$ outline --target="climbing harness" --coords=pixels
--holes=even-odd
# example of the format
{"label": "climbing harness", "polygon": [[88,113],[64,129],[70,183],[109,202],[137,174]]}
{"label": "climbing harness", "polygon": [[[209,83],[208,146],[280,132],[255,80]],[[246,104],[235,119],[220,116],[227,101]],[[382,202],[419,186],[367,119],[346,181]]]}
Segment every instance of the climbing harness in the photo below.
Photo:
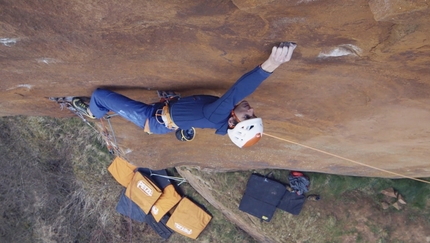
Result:
{"label": "climbing harness", "polygon": [[176,129],[180,128],[176,125],[171,117],[169,103],[173,101],[175,101],[181,98],[181,96],[172,91],[157,91],[158,96],[160,99],[159,103],[164,103],[164,106],[159,109],[155,112],[155,117],[158,123],[164,125],[169,129]]}
{"label": "climbing harness", "polygon": [[169,109],[169,103],[170,102],[166,101],[164,102],[164,106],[156,111],[155,116],[156,119],[158,123],[165,125],[168,129],[176,129],[180,128],[176,125],[171,117]]}
{"label": "climbing harness", "polygon": [[[189,129],[184,130],[179,128],[175,123],[172,118],[170,112],[170,102],[175,101],[181,98],[181,96],[172,91],[157,91],[158,95],[160,99],[160,103],[164,103],[164,106],[161,108],[156,110],[155,114],[155,118],[157,122],[165,126],[169,129],[175,129],[176,131],[175,135],[178,140],[188,142],[194,139],[196,134],[196,130],[192,127]],[[144,129],[147,129],[148,118],[147,120]]]}

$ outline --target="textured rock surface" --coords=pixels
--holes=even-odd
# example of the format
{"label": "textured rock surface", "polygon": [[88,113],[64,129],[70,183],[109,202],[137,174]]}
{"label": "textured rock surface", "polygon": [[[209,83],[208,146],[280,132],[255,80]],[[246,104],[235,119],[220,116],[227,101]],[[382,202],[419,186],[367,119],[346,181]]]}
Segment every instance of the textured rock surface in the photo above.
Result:
{"label": "textured rock surface", "polygon": [[[109,87],[131,97],[147,102],[157,101],[155,90],[160,89],[176,90],[183,95],[202,93],[220,95],[244,73],[265,60],[273,44],[286,40],[296,41],[298,45],[292,61],[279,69],[248,99],[258,115],[264,118],[266,134],[290,140],[366,164],[409,176],[430,176],[429,159],[430,126],[429,99],[430,30],[428,1],[361,1],[278,1],[274,0],[200,1],[97,1],[40,1],[5,0],[0,2],[0,115],[71,116],[67,111],[62,111],[45,97],[53,96],[88,95],[97,87]],[[133,163],[155,168],[161,168],[184,164],[198,165],[219,170],[271,167],[354,175],[390,177],[394,175],[267,136],[256,147],[240,150],[230,143],[228,137],[215,135],[213,130],[198,130],[197,138],[191,143],[178,143],[172,134],[162,136],[146,135],[134,125],[115,117],[113,123],[120,146],[131,151],[127,156]]]}

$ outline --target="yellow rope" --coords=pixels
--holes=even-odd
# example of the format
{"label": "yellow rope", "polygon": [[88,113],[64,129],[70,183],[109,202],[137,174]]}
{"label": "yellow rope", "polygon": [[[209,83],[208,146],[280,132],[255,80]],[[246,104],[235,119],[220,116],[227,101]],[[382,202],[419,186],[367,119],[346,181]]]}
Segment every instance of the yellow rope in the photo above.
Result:
{"label": "yellow rope", "polygon": [[335,157],[344,160],[357,164],[370,168],[384,172],[394,175],[404,178],[406,178],[425,183],[430,184],[430,181],[428,181],[408,176],[390,171],[376,167],[369,165],[350,159],[331,153],[315,148],[305,145],[289,140],[265,133],[263,135],[267,136],[280,140],[297,145],[316,151],[321,153]]}

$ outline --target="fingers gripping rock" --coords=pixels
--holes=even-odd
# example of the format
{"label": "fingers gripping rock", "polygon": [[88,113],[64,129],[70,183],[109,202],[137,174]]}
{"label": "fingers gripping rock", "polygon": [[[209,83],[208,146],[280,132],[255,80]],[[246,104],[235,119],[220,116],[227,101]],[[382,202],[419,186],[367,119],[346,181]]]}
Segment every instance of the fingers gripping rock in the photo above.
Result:
{"label": "fingers gripping rock", "polygon": [[293,42],[281,42],[279,46],[275,46],[272,48],[272,52],[268,59],[263,63],[261,67],[266,71],[268,72],[272,72],[278,67],[282,64],[291,60],[294,50],[297,46],[297,44]]}

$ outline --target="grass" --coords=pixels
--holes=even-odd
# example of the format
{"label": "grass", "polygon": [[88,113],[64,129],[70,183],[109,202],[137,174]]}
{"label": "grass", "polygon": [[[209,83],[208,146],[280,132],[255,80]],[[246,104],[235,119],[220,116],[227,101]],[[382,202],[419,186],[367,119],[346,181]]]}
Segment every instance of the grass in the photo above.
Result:
{"label": "grass", "polygon": [[[100,217],[96,215],[113,215],[112,209],[105,208],[105,198],[114,196],[111,192],[118,186],[114,183],[105,183],[112,180],[107,173],[100,173],[110,160],[109,155],[99,150],[98,134],[74,119],[50,119],[38,117],[8,117],[1,119],[2,134],[1,145],[2,154],[1,163],[3,170],[1,175],[2,185],[1,189],[3,197],[2,204],[6,220],[2,221],[0,236],[3,242],[71,242],[75,240],[79,242],[88,242],[92,239],[105,238],[107,242],[113,240],[112,236],[107,236],[112,223],[104,220],[112,216]],[[100,231],[100,235],[94,235],[93,231]]]}
{"label": "grass", "polygon": [[[2,117],[0,121],[0,151],[3,155],[0,160],[0,198],[2,202],[0,228],[0,242],[127,242],[131,239],[135,242],[160,242],[161,238],[147,225],[131,221],[115,212],[115,208],[122,188],[108,173],[107,168],[113,158],[109,155],[99,134],[78,119],[57,119],[41,117]],[[387,224],[372,217],[377,217],[401,220],[406,225],[420,224],[425,229],[430,229],[430,185],[423,183],[405,179],[396,180],[333,175],[316,173],[306,173],[311,179],[311,193],[321,194],[322,198],[321,202],[306,203],[300,215],[296,216],[277,210],[271,222],[264,222],[237,210],[249,176],[254,172],[265,175],[272,171],[275,178],[286,185],[289,170],[256,170],[219,173],[204,172],[196,168],[180,167],[190,172],[193,177],[201,179],[201,188],[188,182],[180,186],[184,194],[206,207],[213,217],[212,221],[199,237],[197,242],[248,242],[257,242],[250,235],[228,220],[225,215],[227,211],[231,213],[230,218],[243,220],[254,232],[260,232],[268,237],[268,242],[352,242],[412,242],[395,235],[400,230],[404,230],[407,236],[407,228],[399,229],[395,223]],[[408,202],[407,211],[397,211],[392,208],[383,212],[378,209],[379,202],[385,198],[378,191],[392,186],[401,192]],[[224,206],[223,210],[218,210],[200,195],[211,195]],[[169,240],[162,242],[196,242],[175,233]],[[369,214],[362,216],[358,212],[363,204]],[[179,175],[173,167],[168,170],[173,175]]]}
{"label": "grass", "polygon": [[[161,239],[148,225],[130,221],[117,213],[115,209],[122,188],[108,173],[107,168],[113,158],[107,151],[101,138],[98,133],[78,119],[56,119],[41,117],[18,117],[0,117],[1,140],[0,151],[3,155],[0,160],[0,165],[4,168],[0,172],[0,197],[2,201],[0,228],[0,242],[127,242],[131,239],[135,242],[159,242]],[[208,242],[228,242],[230,238],[235,242],[254,242],[251,237],[226,220],[223,215],[211,206],[188,185],[184,183],[181,187],[186,195],[195,200],[203,203],[214,216],[210,226],[199,239]],[[195,242],[175,233],[168,242]]]}

